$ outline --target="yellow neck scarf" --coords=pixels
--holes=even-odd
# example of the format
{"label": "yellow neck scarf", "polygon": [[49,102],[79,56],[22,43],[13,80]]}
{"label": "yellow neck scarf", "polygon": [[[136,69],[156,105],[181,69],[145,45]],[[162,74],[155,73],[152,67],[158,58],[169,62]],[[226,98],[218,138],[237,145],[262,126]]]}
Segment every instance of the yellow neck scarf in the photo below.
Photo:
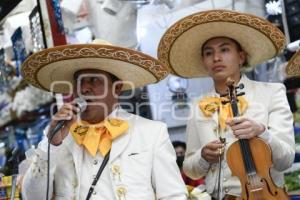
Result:
{"label": "yellow neck scarf", "polygon": [[[222,104],[222,101],[228,101],[228,98],[224,97],[206,97],[199,101],[199,106],[205,117],[212,117],[213,113],[217,111],[218,111],[219,117],[218,115],[219,124],[221,128],[222,131],[224,131],[226,127],[226,119],[234,117],[233,116],[233,115],[230,103],[224,104]],[[244,97],[238,95],[237,100],[238,98],[238,104],[239,112],[242,116],[246,110],[248,106],[248,104]]]}
{"label": "yellow neck scarf", "polygon": [[116,119],[108,119],[98,124],[90,124],[84,121],[77,122],[71,125],[70,131],[75,141],[79,145],[83,145],[92,156],[95,156],[98,149],[102,156],[105,156],[109,151],[111,147],[113,140],[123,134],[127,131],[129,127],[127,122],[122,120]]}

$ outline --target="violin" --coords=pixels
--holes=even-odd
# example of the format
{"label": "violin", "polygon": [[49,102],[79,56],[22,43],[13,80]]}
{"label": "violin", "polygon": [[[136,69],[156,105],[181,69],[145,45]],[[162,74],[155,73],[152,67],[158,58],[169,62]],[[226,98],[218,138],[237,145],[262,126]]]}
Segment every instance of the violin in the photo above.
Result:
{"label": "violin", "polygon": [[[227,156],[226,156],[228,165],[232,172],[232,175],[238,177],[241,183],[242,190],[241,195],[238,199],[241,200],[288,200],[289,198],[287,194],[284,189],[276,186],[270,176],[270,169],[272,165],[272,155],[270,147],[261,138],[255,137],[251,139],[240,139],[236,141],[230,145],[227,151]],[[244,86],[241,84],[236,87],[232,79],[228,79],[226,83],[228,88],[228,94],[225,95],[228,96],[228,101],[222,103],[230,103],[233,115],[235,117],[239,116],[238,103],[238,99],[237,97],[246,94],[243,92],[237,94],[237,89],[243,89]]]}

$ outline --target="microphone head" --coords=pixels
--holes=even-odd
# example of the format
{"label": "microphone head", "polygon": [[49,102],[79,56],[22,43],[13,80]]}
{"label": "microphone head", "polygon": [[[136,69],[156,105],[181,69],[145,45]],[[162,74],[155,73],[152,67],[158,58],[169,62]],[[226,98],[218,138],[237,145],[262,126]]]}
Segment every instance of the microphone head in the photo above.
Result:
{"label": "microphone head", "polygon": [[80,110],[81,113],[85,111],[87,107],[87,103],[84,99],[77,97],[79,98],[74,99],[74,101],[75,101],[77,106]]}

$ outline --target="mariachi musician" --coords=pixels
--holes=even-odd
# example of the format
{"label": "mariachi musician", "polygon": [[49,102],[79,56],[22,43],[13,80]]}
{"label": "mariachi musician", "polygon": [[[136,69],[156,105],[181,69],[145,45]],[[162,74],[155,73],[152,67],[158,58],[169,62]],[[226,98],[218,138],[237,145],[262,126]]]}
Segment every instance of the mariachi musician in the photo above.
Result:
{"label": "mariachi musician", "polygon": [[[291,167],[294,160],[295,148],[293,125],[293,117],[286,96],[286,89],[282,83],[264,83],[250,80],[242,73],[243,69],[255,66],[276,56],[285,47],[285,38],[279,29],[266,20],[253,15],[225,10],[211,10],[209,11],[199,12],[184,18],[177,22],[166,31],[159,44],[158,57],[165,64],[171,67],[175,75],[188,78],[210,76],[213,80],[214,86],[211,91],[193,102],[191,117],[187,125],[187,149],[183,166],[184,172],[193,179],[205,178],[207,191],[211,194],[213,199],[255,199],[288,199],[286,192],[282,189],[284,184],[283,171]],[[227,161],[237,159],[241,152],[234,153],[232,158],[227,157],[228,149],[237,141],[248,140],[251,145],[241,159],[240,166],[234,165],[235,169],[246,172],[246,180],[243,184],[241,177],[234,176],[239,173],[231,169]],[[228,86],[226,80],[230,77],[237,86],[243,85],[242,90],[245,95],[237,97],[238,115],[233,115],[232,107],[223,100],[228,93]],[[270,158],[261,157],[267,163],[255,164],[253,170],[247,171],[247,163],[242,163],[250,157],[255,161],[262,155],[253,153],[258,146],[251,142],[254,138],[266,145],[265,149],[270,151]],[[259,177],[255,179],[262,187],[252,188],[250,181],[254,172],[255,177],[260,174],[255,172],[255,168],[265,166],[266,177]],[[218,182],[222,183],[221,191]],[[279,192],[282,196],[276,196]]]}

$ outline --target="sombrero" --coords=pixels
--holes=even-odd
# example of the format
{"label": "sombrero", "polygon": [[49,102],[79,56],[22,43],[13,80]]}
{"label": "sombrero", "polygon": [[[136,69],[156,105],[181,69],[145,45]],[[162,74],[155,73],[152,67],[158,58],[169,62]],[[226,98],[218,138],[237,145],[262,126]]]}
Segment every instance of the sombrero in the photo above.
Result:
{"label": "sombrero", "polygon": [[247,53],[248,54],[247,59],[249,66],[254,66],[263,62],[277,55],[285,46],[285,36],[280,30],[265,19],[253,15],[227,10],[208,10],[210,11],[199,12],[186,17],[173,24],[164,34],[160,41],[158,49],[158,59],[171,68],[171,73],[179,76],[191,78],[196,77],[206,76],[206,72],[202,66],[201,47],[208,40],[217,37],[227,37],[236,40]]}
{"label": "sombrero", "polygon": [[286,74],[290,76],[300,76],[300,51],[299,51],[295,53],[289,61],[286,68]]}
{"label": "sombrero", "polygon": [[[78,44],[58,46],[46,49],[39,52],[35,53],[29,57],[23,62],[21,71],[24,78],[28,83],[38,88],[48,91],[58,93],[70,93],[70,85],[74,85],[74,72],[84,69],[98,69],[114,75],[120,79],[120,80],[132,82],[135,88],[160,81],[169,74],[169,69],[161,64],[157,59],[137,51],[125,48],[114,46],[102,40],[97,40],[91,44]],[[127,90],[133,87],[125,83],[122,90]]]}

